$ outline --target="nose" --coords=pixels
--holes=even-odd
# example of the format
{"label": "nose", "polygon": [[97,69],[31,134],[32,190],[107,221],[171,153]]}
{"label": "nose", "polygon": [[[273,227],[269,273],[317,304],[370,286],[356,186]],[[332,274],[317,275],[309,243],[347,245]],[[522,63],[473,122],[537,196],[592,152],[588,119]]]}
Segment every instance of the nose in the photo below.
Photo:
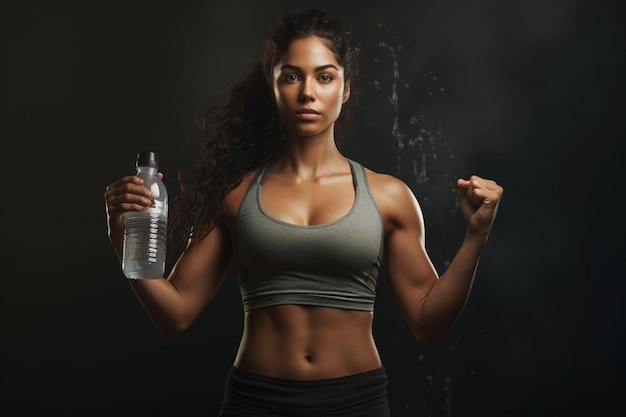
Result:
{"label": "nose", "polygon": [[302,88],[300,92],[300,96],[299,98],[301,102],[307,102],[316,100],[314,80],[311,80],[308,76],[302,84]]}

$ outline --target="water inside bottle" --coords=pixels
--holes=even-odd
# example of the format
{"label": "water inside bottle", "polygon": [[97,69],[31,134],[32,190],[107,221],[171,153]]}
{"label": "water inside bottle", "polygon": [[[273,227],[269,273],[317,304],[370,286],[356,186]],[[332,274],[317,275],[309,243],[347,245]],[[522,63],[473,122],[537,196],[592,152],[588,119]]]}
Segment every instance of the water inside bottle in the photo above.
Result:
{"label": "water inside bottle", "polygon": [[153,279],[162,277],[165,269],[167,219],[166,215],[160,213],[139,212],[128,214],[125,221],[126,227],[124,238],[122,269],[127,278],[136,279]]}

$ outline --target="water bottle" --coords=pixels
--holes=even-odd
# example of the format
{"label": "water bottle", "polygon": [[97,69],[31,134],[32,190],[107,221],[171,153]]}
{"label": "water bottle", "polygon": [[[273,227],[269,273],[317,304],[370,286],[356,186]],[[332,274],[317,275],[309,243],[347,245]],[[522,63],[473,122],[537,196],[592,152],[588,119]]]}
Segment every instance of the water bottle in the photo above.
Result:
{"label": "water bottle", "polygon": [[164,276],[165,268],[166,241],[168,214],[168,197],[165,185],[156,175],[159,168],[157,153],[152,152],[141,152],[137,155],[136,164],[136,175],[144,180],[144,186],[154,194],[154,204],[141,211],[130,211],[124,213],[124,220],[125,228],[123,245],[122,268],[124,275],[130,279],[156,279]]}

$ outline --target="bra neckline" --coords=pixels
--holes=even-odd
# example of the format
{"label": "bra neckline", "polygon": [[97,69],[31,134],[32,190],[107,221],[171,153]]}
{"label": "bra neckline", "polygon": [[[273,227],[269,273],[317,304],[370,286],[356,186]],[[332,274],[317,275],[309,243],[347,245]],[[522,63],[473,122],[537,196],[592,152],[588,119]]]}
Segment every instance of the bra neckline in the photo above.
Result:
{"label": "bra neckline", "polygon": [[278,224],[288,227],[300,229],[318,229],[332,226],[344,221],[350,217],[356,208],[360,192],[357,177],[353,163],[353,162],[346,158],[350,167],[352,178],[352,182],[355,193],[352,205],[349,211],[340,217],[325,223],[306,225],[302,225],[285,221],[274,216],[267,211],[264,206],[262,200],[262,188],[268,164],[264,165],[259,175],[258,185],[256,191],[256,199],[258,207],[262,214],[268,219]]}

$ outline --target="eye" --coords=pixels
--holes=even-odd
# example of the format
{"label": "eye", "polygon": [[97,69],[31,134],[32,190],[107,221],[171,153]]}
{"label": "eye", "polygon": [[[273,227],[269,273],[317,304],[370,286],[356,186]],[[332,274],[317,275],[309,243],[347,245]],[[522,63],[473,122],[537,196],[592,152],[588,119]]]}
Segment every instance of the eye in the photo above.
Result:
{"label": "eye", "polygon": [[292,74],[288,74],[283,77],[282,78],[283,81],[290,83],[294,83],[300,80],[297,74],[291,73]]}
{"label": "eye", "polygon": [[319,79],[322,83],[327,83],[331,82],[334,78],[332,75],[325,73],[320,76]]}

